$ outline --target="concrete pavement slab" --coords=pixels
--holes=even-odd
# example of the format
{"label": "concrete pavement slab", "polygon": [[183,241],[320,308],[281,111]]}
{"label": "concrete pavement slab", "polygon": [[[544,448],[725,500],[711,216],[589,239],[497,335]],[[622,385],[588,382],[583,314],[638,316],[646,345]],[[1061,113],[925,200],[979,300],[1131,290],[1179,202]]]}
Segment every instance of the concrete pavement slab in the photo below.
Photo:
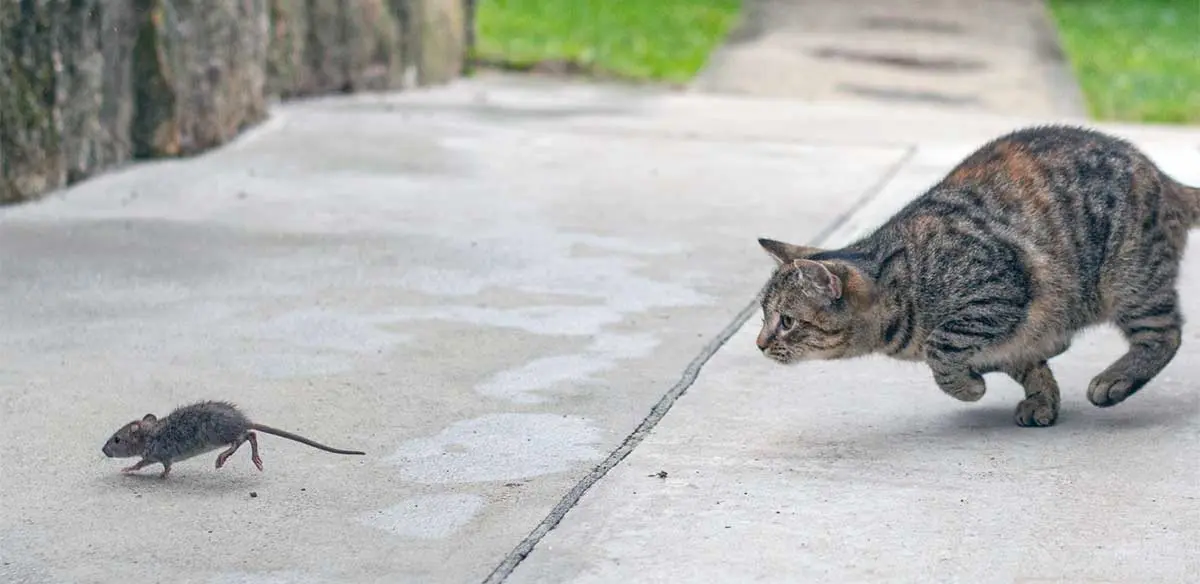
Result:
{"label": "concrete pavement slab", "polygon": [[[331,110],[409,108],[448,123],[496,122],[502,120],[509,127],[528,129],[550,129],[590,134],[638,134],[665,137],[698,138],[730,142],[763,141],[826,145],[909,146],[917,143],[980,142],[1021,126],[1050,123],[1098,125],[1077,115],[948,111],[935,105],[907,104],[883,106],[845,101],[808,102],[785,98],[678,92],[665,93],[643,87],[596,83],[564,83],[554,80],[486,72],[475,79],[466,79],[434,91],[394,94],[363,94],[347,98],[313,100],[312,106]],[[1102,123],[1100,127],[1140,141],[1183,148],[1200,148],[1196,127],[1165,125]]]}
{"label": "concrete pavement slab", "polygon": [[[141,164],[89,181],[42,202],[0,210],[0,435],[12,446],[0,467],[0,582],[107,582],[127,578],[192,582],[455,582],[480,580],[515,553],[611,459],[672,387],[686,377],[760,285],[766,265],[753,237],[810,238],[843,221],[842,236],[883,214],[962,150],[1031,119],[949,115],[927,108],[889,109],[659,92],[601,85],[544,83],[493,77],[407,94],[311,100],[275,108],[271,121],[228,147],[195,159]],[[169,482],[116,475],[121,464],[101,458],[98,446],[117,423],[209,396],[235,399],[257,418],[339,446],[367,449],[367,458],[343,458],[264,436],[265,474],[252,470],[243,453],[218,472],[205,457],[177,465]],[[1119,127],[1177,157],[1200,146],[1195,132],[1167,128]],[[546,561],[542,546],[526,568],[554,580],[572,573]],[[764,395],[750,383],[741,399]],[[778,417],[794,415],[782,400]]]}
{"label": "concrete pavement slab", "polygon": [[[0,437],[9,447],[0,465],[0,581],[19,583],[149,581],[190,583],[465,582],[484,578],[596,464],[624,440],[691,361],[757,290],[762,265],[755,234],[818,234],[868,194],[910,153],[904,146],[840,145],[670,135],[649,118],[680,115],[652,94],[547,109],[528,91],[479,110],[456,108],[451,89],[401,98],[318,100],[276,107],[271,121],[230,146],[193,159],[139,164],[99,177],[39,202],[0,211]],[[234,399],[256,419],[338,446],[365,449],[368,457],[340,457],[264,435],[265,471],[255,471],[242,451],[218,472],[208,455],[176,465],[169,480],[118,474],[127,461],[106,460],[99,447],[116,426],[144,414],[207,398]],[[604,132],[579,132],[563,119],[585,115]]]}
{"label": "concrete pavement slab", "polygon": [[1042,0],[1008,0],[1000,3],[983,0],[859,0],[854,2],[766,0],[746,0],[742,24],[726,44],[715,52],[691,86],[699,91],[817,100],[855,101],[880,105],[922,103],[948,110],[1034,115],[1085,115],[1084,101],[1058,43],[1057,34]]}
{"label": "concrete pavement slab", "polygon": [[[697,380],[626,459],[588,491],[505,582],[969,582],[973,583],[1054,582],[1194,582],[1200,566],[1200,474],[1195,454],[1200,445],[1200,400],[1194,356],[1200,337],[1197,327],[1186,326],[1184,350],[1147,390],[1116,408],[1101,410],[1089,404],[1084,393],[1090,378],[1125,350],[1119,336],[1108,327],[1090,331],[1052,365],[1064,391],[1060,423],[1048,429],[1023,429],[1012,424],[1012,411],[1023,392],[1002,375],[989,375],[989,392],[979,404],[964,404],[946,397],[933,385],[926,367],[879,358],[780,367],[762,357],[753,344],[759,320],[752,317],[702,369]],[[876,224],[937,179],[970,148],[970,144],[928,142],[921,146],[887,186],[828,238],[829,245],[843,244]],[[1139,142],[1169,173],[1191,184],[1200,184],[1200,151],[1171,144]],[[1200,262],[1194,241],[1183,270],[1184,314],[1200,314]],[[759,278],[765,278],[772,264],[763,255]]]}

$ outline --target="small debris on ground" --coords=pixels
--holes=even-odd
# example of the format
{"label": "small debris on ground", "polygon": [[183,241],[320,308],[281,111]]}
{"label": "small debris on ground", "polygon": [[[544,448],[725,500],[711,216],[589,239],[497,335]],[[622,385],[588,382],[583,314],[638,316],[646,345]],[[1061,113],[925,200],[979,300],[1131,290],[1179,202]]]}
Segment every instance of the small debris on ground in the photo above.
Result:
{"label": "small debris on ground", "polygon": [[668,477],[668,473],[664,470],[661,470],[654,474],[648,475],[650,478],[654,478],[665,479]]}
{"label": "small debris on ground", "polygon": [[258,494],[257,493],[253,491],[249,493],[249,496],[252,498],[257,498]]}

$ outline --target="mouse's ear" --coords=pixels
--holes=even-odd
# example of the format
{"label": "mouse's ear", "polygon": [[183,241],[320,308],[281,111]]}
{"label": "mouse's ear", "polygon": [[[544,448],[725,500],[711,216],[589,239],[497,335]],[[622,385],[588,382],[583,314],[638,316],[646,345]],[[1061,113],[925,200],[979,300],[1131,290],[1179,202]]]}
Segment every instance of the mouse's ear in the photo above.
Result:
{"label": "mouse's ear", "polygon": [[157,417],[153,414],[149,413],[142,418],[142,422],[153,423],[157,421]]}

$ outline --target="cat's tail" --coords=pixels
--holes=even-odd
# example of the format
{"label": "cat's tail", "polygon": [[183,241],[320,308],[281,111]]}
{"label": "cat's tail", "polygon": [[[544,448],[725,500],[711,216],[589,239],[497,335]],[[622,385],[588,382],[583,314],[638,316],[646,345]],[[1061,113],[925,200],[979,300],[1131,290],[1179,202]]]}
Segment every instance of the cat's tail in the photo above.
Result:
{"label": "cat's tail", "polygon": [[1186,211],[1192,227],[1200,227],[1200,188],[1189,186],[1173,180],[1169,180],[1168,187],[1175,192],[1178,199]]}

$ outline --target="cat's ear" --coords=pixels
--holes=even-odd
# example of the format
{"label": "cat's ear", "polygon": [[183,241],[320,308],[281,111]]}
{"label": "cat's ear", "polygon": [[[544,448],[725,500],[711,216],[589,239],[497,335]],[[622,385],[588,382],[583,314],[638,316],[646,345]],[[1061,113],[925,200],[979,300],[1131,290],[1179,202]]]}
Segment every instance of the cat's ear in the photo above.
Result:
{"label": "cat's ear", "polygon": [[822,251],[820,248],[790,244],[783,242],[765,238],[759,238],[758,242],[776,261],[780,265],[794,261],[794,260],[804,258]]}
{"label": "cat's ear", "polygon": [[791,262],[803,277],[812,281],[833,300],[841,298],[843,291],[843,281],[822,262],[805,259],[797,259]]}

